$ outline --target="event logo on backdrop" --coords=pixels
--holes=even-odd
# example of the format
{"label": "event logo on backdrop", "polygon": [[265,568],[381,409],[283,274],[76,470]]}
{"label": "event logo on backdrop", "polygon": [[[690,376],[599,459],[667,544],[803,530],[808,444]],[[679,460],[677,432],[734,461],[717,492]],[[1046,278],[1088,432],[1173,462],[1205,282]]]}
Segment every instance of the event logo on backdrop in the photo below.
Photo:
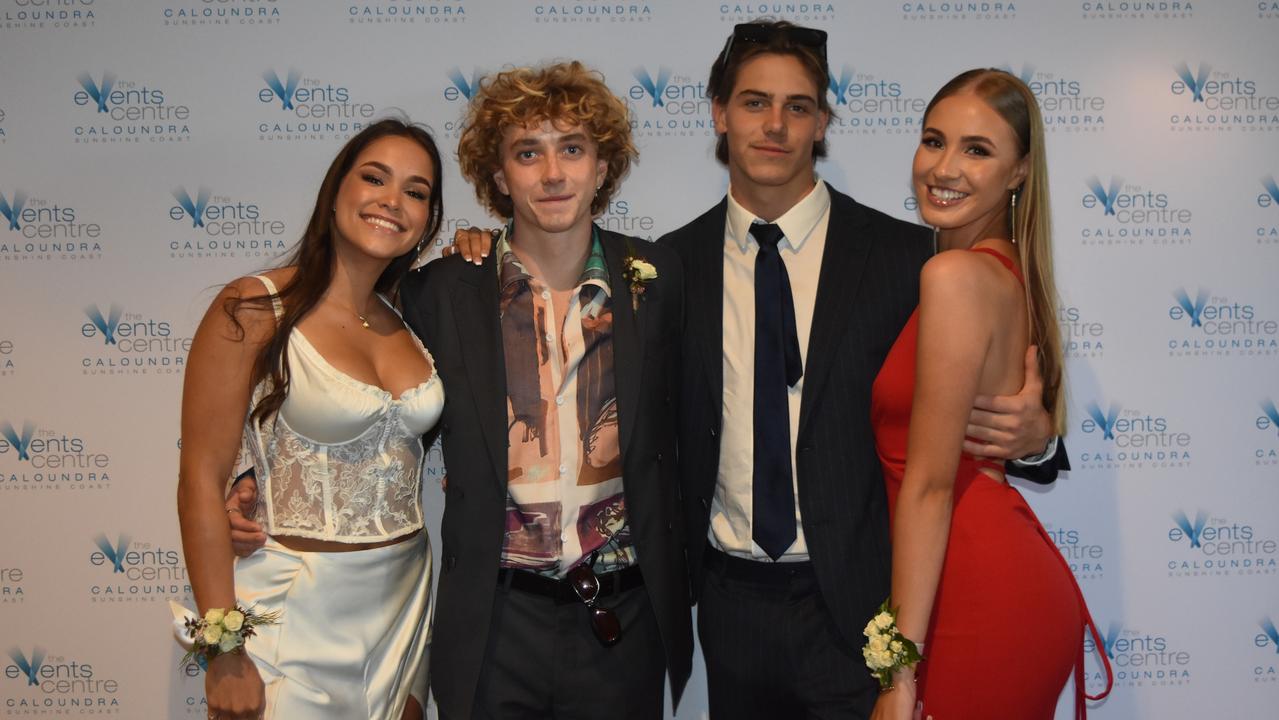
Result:
{"label": "event logo on backdrop", "polygon": [[1179,508],[1171,514],[1172,523],[1167,531],[1168,557],[1166,564],[1169,577],[1204,577],[1274,575],[1279,567],[1279,542],[1271,532],[1258,529],[1252,522],[1210,515],[1205,510],[1198,510],[1191,516]]}
{"label": "event logo on backdrop", "polygon": [[828,89],[834,100],[833,109],[837,116],[831,118],[826,133],[835,135],[850,134],[916,134],[920,132],[923,113],[927,105],[928,97],[920,94],[917,87],[907,88],[901,79],[875,72],[859,71],[848,65],[842,65],[837,73],[832,68],[828,75]]}
{"label": "event logo on backdrop", "polygon": [[169,375],[182,373],[193,337],[178,335],[172,322],[148,312],[125,312],[121,306],[113,302],[103,306],[91,303],[84,307],[78,334],[83,339],[81,361],[82,374],[89,376],[128,375]]}
{"label": "event logo on backdrop", "polygon": [[125,533],[116,534],[114,542],[105,532],[92,537],[92,549],[87,556],[89,583],[86,596],[91,603],[154,602],[158,600],[189,600],[191,596],[190,580],[179,549],[154,542],[138,542]]}
{"label": "event logo on backdrop", "polygon": [[55,200],[44,196],[30,195],[19,189],[8,193],[0,191],[0,260],[14,262],[22,261],[67,260],[80,261],[101,259],[103,247],[101,242],[102,228],[98,222],[85,222],[83,215],[74,204]]}
{"label": "event logo on backdrop", "polygon": [[1257,5],[1257,15],[1259,19],[1279,19],[1279,0],[1258,0]]}
{"label": "event logo on backdrop", "polygon": [[1195,213],[1180,195],[1163,187],[1126,182],[1122,177],[1112,175],[1105,182],[1097,176],[1088,177],[1083,184],[1086,191],[1080,195],[1079,202],[1087,218],[1078,230],[1079,244],[1085,247],[1161,247],[1190,245],[1193,239]]}
{"label": "event logo on backdrop", "polygon": [[[1190,683],[1195,660],[1181,638],[1167,633],[1149,632],[1147,628],[1138,629],[1120,622],[1111,622],[1102,633],[1102,624],[1098,622],[1099,633],[1102,637],[1102,649],[1111,663],[1116,688],[1157,688],[1183,686]],[[1084,634],[1085,663],[1085,684],[1090,694],[1104,689],[1106,676],[1091,633]]]}
{"label": "event logo on backdrop", "polygon": [[903,20],[918,21],[1000,21],[1016,19],[1017,14],[1017,3],[1009,1],[981,0],[935,0],[924,2],[912,0],[891,0],[892,5],[899,5]]}
{"label": "event logo on backdrop", "polygon": [[1067,359],[1091,358],[1101,358],[1105,355],[1106,332],[1105,325],[1091,312],[1086,312],[1076,305],[1060,305],[1058,309],[1058,322],[1063,340],[1063,353]]}
{"label": "event logo on backdrop", "polygon": [[0,145],[6,144],[8,137],[8,135],[4,124],[6,119],[6,113],[3,107],[0,107]]}
{"label": "event logo on backdrop", "polygon": [[16,426],[7,419],[0,422],[0,491],[58,490],[107,490],[111,488],[111,456],[101,445],[81,435],[61,429],[38,426],[26,419]]}
{"label": "event logo on backdrop", "polygon": [[1047,132],[1055,131],[1081,133],[1099,132],[1105,130],[1106,98],[1092,90],[1091,84],[1077,77],[1062,73],[1038,70],[1032,64],[1024,64],[1019,71],[1006,64],[1002,69],[1020,78],[1034,93],[1040,110],[1044,127]]}
{"label": "event logo on backdrop", "polygon": [[441,91],[442,97],[447,106],[453,110],[452,115],[444,122],[442,137],[456,140],[460,137],[465,115],[470,102],[487,72],[477,67],[472,67],[469,76],[458,67],[454,66],[445,73],[448,82]]}
{"label": "event logo on backdrop", "polygon": [[1273,309],[1256,305],[1247,297],[1212,294],[1207,288],[1199,287],[1193,295],[1184,286],[1175,288],[1171,294],[1173,301],[1167,306],[1165,326],[1168,330],[1166,345],[1168,357],[1247,357],[1279,355],[1279,319]]}
{"label": "event logo on backdrop", "polygon": [[1122,407],[1118,402],[1093,401],[1086,403],[1079,425],[1082,434],[1079,452],[1079,469],[1094,469],[1186,468],[1191,465],[1193,438],[1183,422],[1165,415],[1151,413],[1142,409]]}
{"label": "event logo on backdrop", "polygon": [[655,14],[654,3],[640,0],[535,0],[529,6],[527,19],[540,24],[594,23],[621,23],[652,22]]}
{"label": "event logo on backdrop", "polygon": [[[1182,61],[1172,68],[1169,91],[1177,103],[1169,116],[1171,130],[1181,132],[1212,131],[1268,131],[1279,130],[1279,96],[1265,93],[1266,87],[1275,83],[1265,71],[1256,75],[1229,70],[1219,70],[1204,61],[1193,67]],[[1265,78],[1265,84],[1257,78]]]}
{"label": "event logo on backdrop", "polygon": [[1261,683],[1274,683],[1279,682],[1279,640],[1279,631],[1269,615],[1262,617],[1258,623],[1261,632],[1254,636],[1253,643],[1257,651],[1254,656],[1254,666],[1252,670],[1254,682]]}
{"label": "event logo on backdrop", "polygon": [[[291,235],[286,240],[286,223],[268,216],[257,202],[222,194],[214,194],[206,187],[198,187],[194,196],[182,185],[171,191],[171,200],[176,203],[168,207],[168,218],[176,225],[173,237],[168,244],[169,257],[176,259],[253,258],[269,258],[284,252],[291,240]],[[180,237],[176,228],[182,228]]]}
{"label": "event logo on backdrop", "polygon": [[166,1],[161,5],[160,12],[164,27],[183,28],[215,28],[278,25],[284,17],[280,0],[219,0],[212,2],[205,0],[201,3]]}
{"label": "event logo on backdrop", "polygon": [[192,139],[191,121],[192,115],[189,106],[177,102],[169,89],[132,78],[119,79],[112,71],[104,71],[96,75],[86,70],[75,77],[76,89],[71,94],[75,123],[71,129],[74,144],[162,142],[186,142]]}
{"label": "event logo on backdrop", "polygon": [[789,21],[803,25],[810,25],[820,22],[828,22],[850,17],[849,0],[842,0],[838,2],[767,2],[758,0],[753,2],[719,2],[718,7],[720,21],[736,23],[750,22],[765,17]]}
{"label": "event logo on backdrop", "polygon": [[1274,401],[1269,396],[1261,400],[1259,404],[1260,410],[1253,423],[1256,434],[1254,457],[1256,466],[1274,466],[1279,465],[1279,412]]}
{"label": "event logo on backdrop", "polygon": [[1082,0],[1081,5],[1082,18],[1091,20],[1127,22],[1133,20],[1148,20],[1159,21],[1188,19],[1193,17],[1193,2],[1186,0]]}
{"label": "event logo on backdrop", "polygon": [[315,141],[344,140],[361,131],[375,120],[378,110],[372,103],[360,101],[360,94],[352,91],[351,87],[330,78],[303,76],[298,70],[291,68],[282,76],[273,69],[268,69],[260,75],[261,83],[256,91],[257,111],[254,115],[259,141]]}
{"label": "event logo on backdrop", "polygon": [[8,337],[0,337],[0,377],[7,377],[12,376],[16,373],[18,368],[15,360],[16,344],[14,340]]}
{"label": "event logo on backdrop", "polygon": [[26,574],[24,566],[15,565],[13,566],[0,566],[0,609],[22,604],[26,601],[27,589],[25,584]]}
{"label": "event logo on backdrop", "polygon": [[95,0],[3,0],[0,4],[0,30],[60,30],[89,28],[95,25],[100,8],[95,7]]}
{"label": "event logo on backdrop", "polygon": [[358,2],[342,3],[342,15],[350,24],[437,24],[466,22],[468,0],[381,0],[373,2]]}
{"label": "event logo on backdrop", "polygon": [[710,137],[715,135],[711,105],[704,79],[698,74],[683,72],[678,73],[665,66],[649,67],[637,66],[630,71],[631,83],[621,95],[630,109],[632,130],[636,137]]}
{"label": "event logo on backdrop", "polygon": [[1256,204],[1260,211],[1256,233],[1256,241],[1258,245],[1264,245],[1279,246],[1279,185],[1273,175],[1269,175],[1261,179],[1261,185],[1264,191],[1256,196]]}
{"label": "event logo on backdrop", "polygon": [[[127,703],[120,683],[116,678],[100,671],[105,666],[92,658],[92,663],[82,655],[49,654],[40,646],[20,645],[8,649],[3,681],[4,709],[7,716],[89,714],[98,715],[119,715]],[[90,638],[96,648],[112,650],[104,638],[96,635]],[[128,633],[128,628],[117,632]]]}
{"label": "event logo on backdrop", "polygon": [[605,229],[649,240],[655,240],[659,233],[655,231],[657,224],[657,218],[650,211],[638,204],[635,200],[618,198],[611,201],[603,214],[596,219],[596,224]]}
{"label": "event logo on backdrop", "polygon": [[1069,565],[1072,572],[1078,580],[1097,580],[1104,578],[1106,559],[1105,546],[1094,539],[1094,530],[1077,526],[1060,526],[1048,521],[1043,527]]}

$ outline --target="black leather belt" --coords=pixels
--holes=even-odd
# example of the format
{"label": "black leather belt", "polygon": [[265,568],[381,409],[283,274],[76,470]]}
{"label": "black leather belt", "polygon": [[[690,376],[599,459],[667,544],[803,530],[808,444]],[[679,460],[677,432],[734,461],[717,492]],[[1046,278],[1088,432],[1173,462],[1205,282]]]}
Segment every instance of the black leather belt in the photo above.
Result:
{"label": "black leather belt", "polygon": [[773,583],[778,584],[787,583],[795,579],[816,577],[813,565],[810,561],[792,562],[777,562],[749,560],[729,555],[707,544],[704,555],[704,564],[707,569],[729,579],[761,583]]}
{"label": "black leather belt", "polygon": [[[498,586],[517,590],[550,598],[559,603],[580,602],[579,598],[567,580],[548,577],[530,571],[507,568],[500,568],[497,580]],[[597,600],[624,592],[643,585],[643,579],[639,565],[633,565],[621,570],[598,575],[600,589]]]}

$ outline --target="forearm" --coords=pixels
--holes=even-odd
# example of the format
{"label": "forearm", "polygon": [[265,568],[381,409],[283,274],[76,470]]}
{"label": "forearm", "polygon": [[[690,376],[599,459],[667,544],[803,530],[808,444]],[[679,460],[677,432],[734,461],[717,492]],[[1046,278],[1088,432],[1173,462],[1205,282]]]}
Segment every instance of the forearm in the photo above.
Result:
{"label": "forearm", "polygon": [[228,608],[236,605],[233,571],[233,554],[229,525],[223,509],[225,501],[220,490],[222,483],[210,480],[190,481],[185,476],[179,480],[178,499],[178,511],[185,562],[197,606],[201,614],[209,608]]}
{"label": "forearm", "polygon": [[898,498],[893,530],[892,603],[898,607],[898,627],[904,636],[919,643],[924,641],[945,557],[953,505],[953,484],[942,487],[912,487],[909,476]]}

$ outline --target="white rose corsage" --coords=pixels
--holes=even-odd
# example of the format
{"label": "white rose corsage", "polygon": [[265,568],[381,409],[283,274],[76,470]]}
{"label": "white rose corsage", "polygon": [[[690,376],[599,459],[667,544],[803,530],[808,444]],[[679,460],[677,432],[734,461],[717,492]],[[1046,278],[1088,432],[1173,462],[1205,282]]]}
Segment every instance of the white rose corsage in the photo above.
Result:
{"label": "white rose corsage", "polygon": [[627,281],[632,297],[633,310],[638,311],[639,304],[645,292],[647,284],[658,277],[657,269],[650,263],[634,255],[633,248],[624,261],[623,276]]}
{"label": "white rose corsage", "polygon": [[190,649],[180,662],[181,666],[192,660],[207,672],[209,661],[220,655],[235,652],[242,652],[246,639],[255,635],[255,628],[277,623],[281,612],[259,613],[238,605],[230,609],[213,608],[208,610],[203,617],[189,617],[185,618],[183,634],[191,641]]}
{"label": "white rose corsage", "polygon": [[882,689],[892,688],[892,675],[898,668],[912,667],[923,659],[918,646],[899,631],[896,622],[896,610],[891,607],[887,598],[881,605],[878,612],[868,623],[863,632],[868,639],[862,650],[866,665],[878,680]]}

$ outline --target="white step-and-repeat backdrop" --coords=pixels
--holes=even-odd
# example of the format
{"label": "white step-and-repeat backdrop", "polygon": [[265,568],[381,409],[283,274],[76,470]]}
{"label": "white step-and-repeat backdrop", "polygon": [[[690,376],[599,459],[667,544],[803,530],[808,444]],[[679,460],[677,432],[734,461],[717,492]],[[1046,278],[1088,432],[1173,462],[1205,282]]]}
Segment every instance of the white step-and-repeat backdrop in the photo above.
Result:
{"label": "white step-and-repeat backdrop", "polygon": [[[1099,718],[1271,717],[1279,697],[1279,287],[1279,3],[1274,0],[1126,0],[733,2],[656,0],[311,0],[0,0],[0,537],[0,717],[111,715],[124,718],[204,717],[201,676],[179,666],[166,600],[190,601],[174,510],[183,363],[195,325],[218,285],[268,265],[299,236],[323,171],[345,137],[394,109],[432,126],[446,154],[446,228],[490,223],[457,173],[454,153],[460,113],[482,74],[507,65],[577,57],[602,71],[613,90],[631,104],[642,159],[602,221],[607,227],[651,238],[686,222],[722,197],[727,175],[716,162],[704,82],[711,62],[735,23],[771,14],[830,31],[831,157],[818,169],[834,186],[899,217],[916,218],[907,180],[922,109],[934,90],[958,71],[975,66],[1001,66],[1027,79],[1038,95],[1048,129],[1063,331],[1068,336],[1072,472],[1048,490],[1025,489],[1085,589],[1119,678],[1113,696],[1094,711]],[[678,716],[697,719],[706,712],[700,665]],[[437,525],[442,469],[433,466],[425,500]]]}

